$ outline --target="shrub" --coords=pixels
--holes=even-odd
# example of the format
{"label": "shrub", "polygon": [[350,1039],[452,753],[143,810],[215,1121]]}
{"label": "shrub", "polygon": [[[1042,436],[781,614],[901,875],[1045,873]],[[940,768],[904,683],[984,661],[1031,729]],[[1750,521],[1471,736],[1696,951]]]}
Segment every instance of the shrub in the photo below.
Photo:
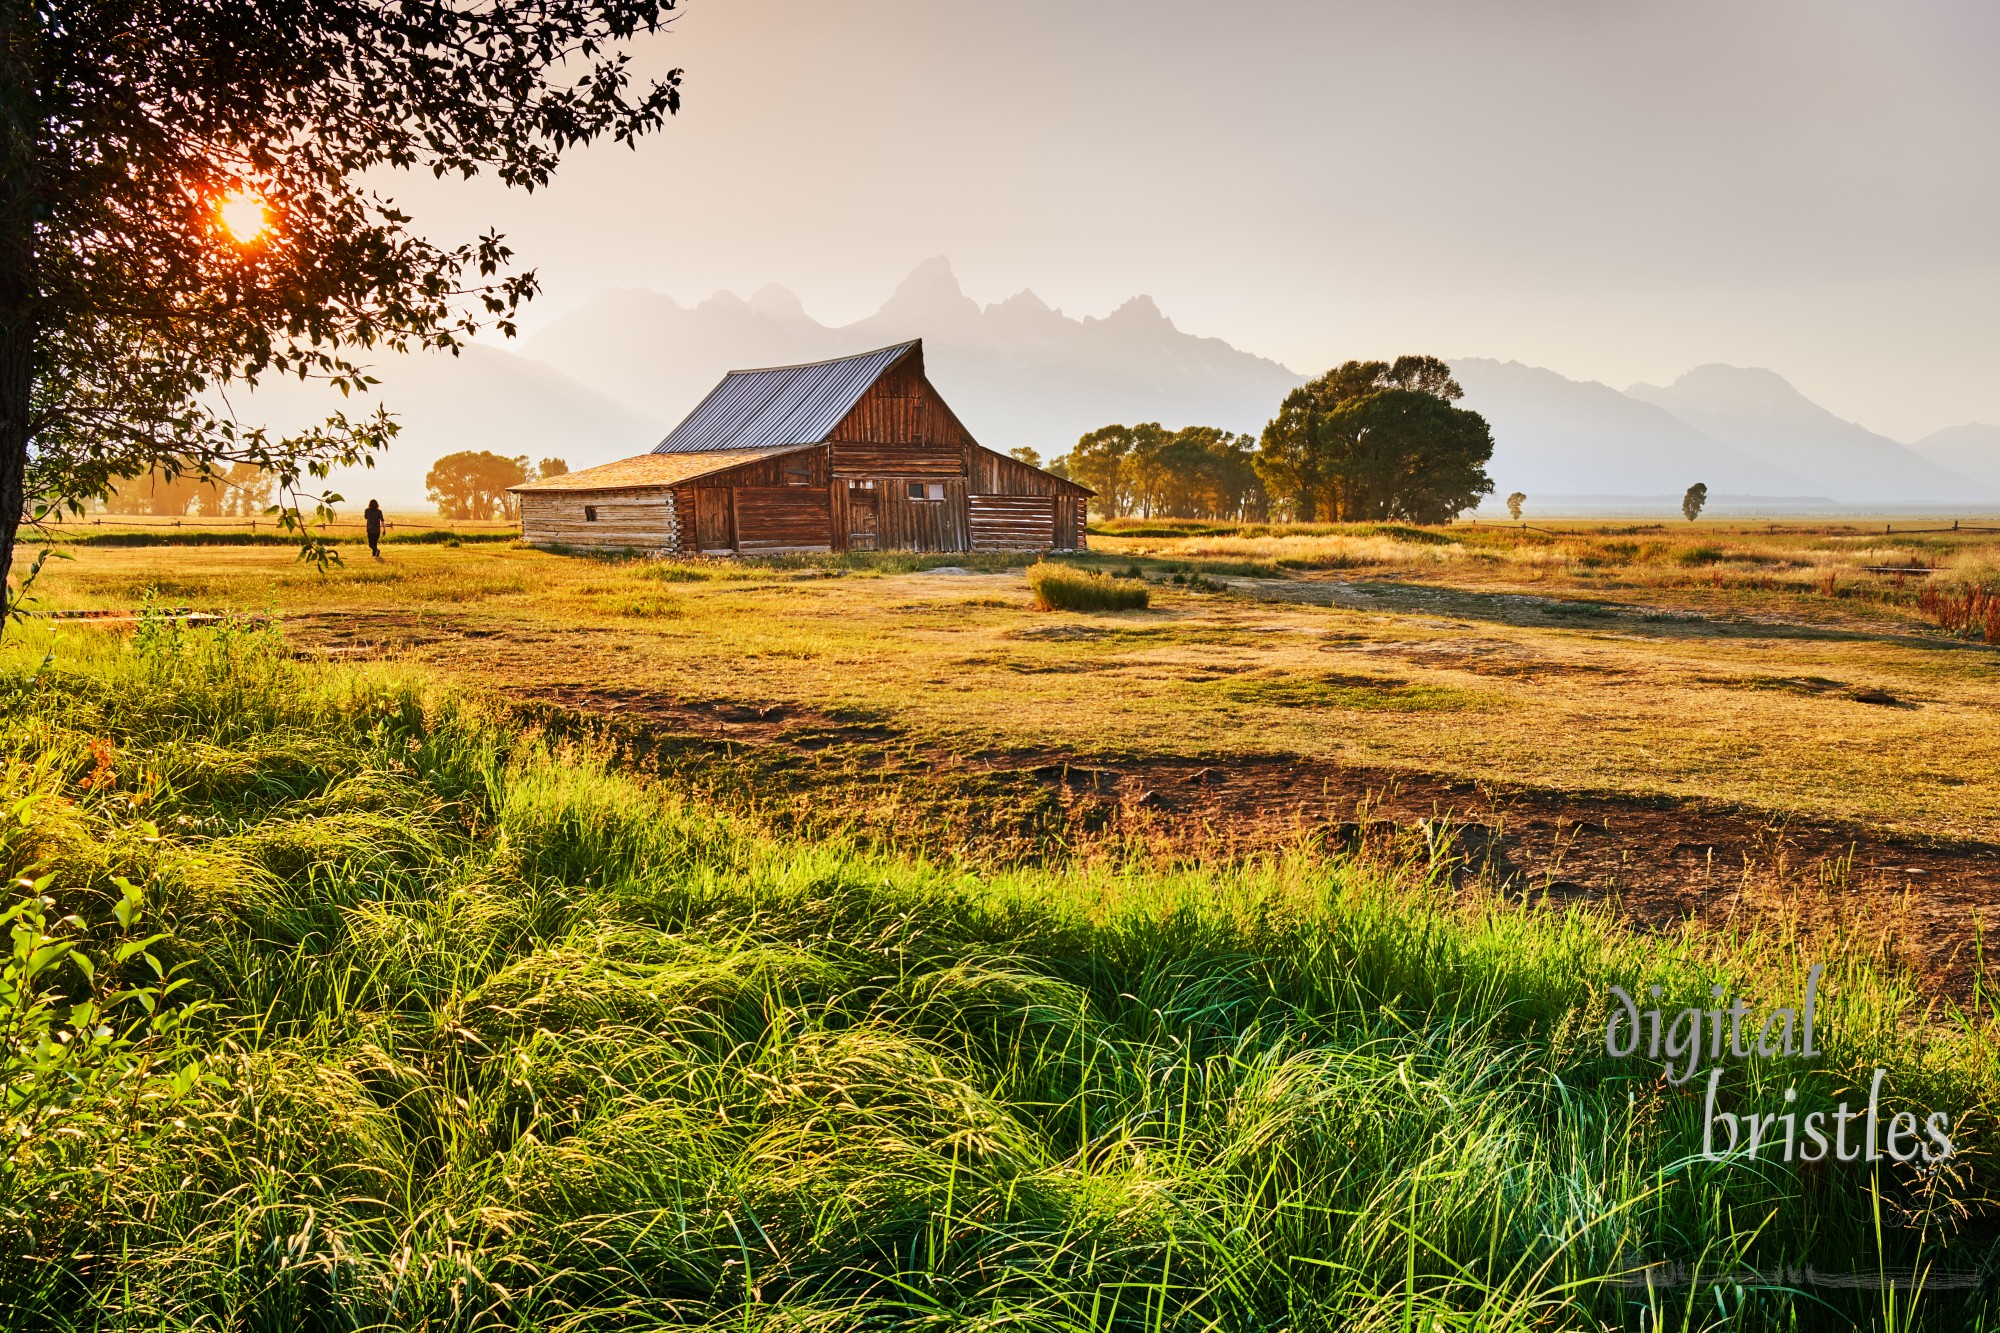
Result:
{"label": "shrub", "polygon": [[1919,609],[1941,627],[1967,638],[1980,638],[1989,644],[2000,643],[2000,590],[1978,585],[1961,588],[1932,584],[1924,587],[1918,597]]}
{"label": "shrub", "polygon": [[649,566],[641,571],[642,576],[668,583],[702,582],[714,579],[717,575],[709,570],[676,563],[663,563]]}
{"label": "shrub", "polygon": [[1036,607],[1044,610],[1111,611],[1145,608],[1149,603],[1149,594],[1145,588],[1115,581],[1111,578],[1062,565],[1040,562],[1030,567],[1027,576]]}

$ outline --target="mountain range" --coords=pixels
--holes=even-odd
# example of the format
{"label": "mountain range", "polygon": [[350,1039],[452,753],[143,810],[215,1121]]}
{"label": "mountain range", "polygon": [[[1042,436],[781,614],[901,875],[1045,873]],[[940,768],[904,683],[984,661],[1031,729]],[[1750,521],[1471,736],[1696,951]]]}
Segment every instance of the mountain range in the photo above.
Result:
{"label": "mountain range", "polygon": [[[823,359],[922,336],[929,375],[977,438],[1001,450],[1026,445],[1053,457],[1090,429],[1112,422],[1204,424],[1255,433],[1304,375],[1275,361],[1181,330],[1147,297],[1138,295],[1103,317],[1071,317],[1027,291],[985,307],[966,296],[945,259],[919,265],[875,314],[845,326],[822,325],[785,287],[767,286],[747,299],[722,291],[690,307],[651,291],[605,291],[509,350],[475,344],[457,358],[429,355],[377,363],[378,395],[404,423],[396,444],[372,474],[335,475],[331,484],[352,502],[375,495],[394,509],[423,506],[423,474],[436,456],[466,448],[564,459],[577,468],[642,453],[687,413],[727,370]],[[1470,407],[1488,417],[1497,445],[1489,468],[1500,496],[1519,489],[1539,501],[1674,503],[1694,480],[1747,505],[1774,510],[1924,504],[1968,506],[2000,501],[2000,427],[1956,426],[1907,445],[1838,418],[1769,370],[1705,364],[1665,386],[1636,384],[1622,390],[1514,362],[1469,357],[1450,360]],[[280,426],[297,425],[341,404],[290,381],[254,394],[254,413]]]}

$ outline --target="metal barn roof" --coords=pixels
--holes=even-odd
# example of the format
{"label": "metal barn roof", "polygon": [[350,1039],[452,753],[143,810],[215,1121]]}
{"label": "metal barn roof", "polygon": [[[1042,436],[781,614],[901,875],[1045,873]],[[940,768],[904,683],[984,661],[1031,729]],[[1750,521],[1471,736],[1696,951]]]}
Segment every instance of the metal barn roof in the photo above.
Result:
{"label": "metal barn roof", "polygon": [[653,454],[681,454],[724,450],[757,449],[822,442],[880,377],[913,349],[921,349],[920,339],[849,357],[802,365],[730,372],[690,415],[654,448]]}

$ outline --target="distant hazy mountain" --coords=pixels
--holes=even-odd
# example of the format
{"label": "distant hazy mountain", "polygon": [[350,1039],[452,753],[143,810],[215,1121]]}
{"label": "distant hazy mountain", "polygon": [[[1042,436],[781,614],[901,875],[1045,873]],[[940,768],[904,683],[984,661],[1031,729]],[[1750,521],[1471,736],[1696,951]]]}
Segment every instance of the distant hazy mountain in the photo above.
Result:
{"label": "distant hazy mountain", "polygon": [[484,449],[507,456],[562,457],[574,468],[625,458],[649,449],[660,434],[653,419],[571,380],[552,367],[504,351],[475,345],[456,357],[432,353],[380,357],[370,370],[382,383],[370,394],[345,399],[319,385],[273,379],[237,404],[245,416],[284,429],[296,429],[321,420],[337,409],[356,417],[386,405],[402,428],[373,470],[340,470],[325,484],[346,498],[342,510],[357,510],[372,496],[394,510],[426,508],[424,476],[438,456],[466,449]]}
{"label": "distant hazy mountain", "polygon": [[1911,448],[1929,460],[2000,492],[2000,426],[1969,423],[1942,430],[1915,442]]}
{"label": "distant hazy mountain", "polygon": [[[437,456],[466,448],[565,459],[575,468],[645,452],[729,370],[823,359],[914,337],[925,339],[928,371],[977,438],[997,449],[1031,446],[1046,456],[1065,452],[1083,432],[1111,422],[1213,425],[1256,433],[1302,376],[1275,362],[1177,329],[1147,296],[1134,298],[1102,318],[1067,317],[1027,291],[984,308],[965,295],[944,259],[918,266],[874,315],[838,329],[814,321],[790,291],[769,285],[746,300],[724,291],[690,307],[649,292],[608,292],[507,351],[479,345],[459,356],[382,356],[372,368],[383,383],[370,399],[350,401],[290,382],[274,382],[238,406],[282,428],[303,425],[335,409],[387,404],[404,428],[378,469],[331,479],[354,507],[370,495],[402,510],[424,506],[423,476]],[[1517,363],[1467,358],[1452,362],[1469,406],[1489,418],[1497,444],[1490,470],[1499,495],[1525,490],[1534,504],[1572,497],[1605,506],[1621,497],[1670,510],[1693,481],[1753,507],[1776,497],[1775,509],[1845,503],[1985,501],[2000,493],[2000,428],[1965,425],[1907,448],[1819,408],[1772,372],[1705,365],[1664,388],[1637,384],[1628,393]],[[1356,349],[1391,355],[1408,348]]]}
{"label": "distant hazy mountain", "polygon": [[1050,308],[1029,291],[984,308],[963,293],[947,261],[938,258],[917,267],[876,314],[838,329],[820,325],[783,287],[767,287],[747,301],[723,292],[689,309],[660,294],[628,292],[606,294],[526,341],[523,350],[600,392],[660,417],[662,435],[728,370],[827,358],[919,336],[925,340],[927,372],[977,439],[1001,451],[1027,444],[1046,455],[1063,452],[1082,434],[1106,423],[1157,420],[1169,425],[1210,424],[1254,433],[1270,418],[1285,393],[1304,378],[1273,361],[1237,350],[1224,341],[1181,333],[1148,297],[1136,297],[1103,318],[1073,318]]}
{"label": "distant hazy mountain", "polygon": [[1716,492],[1809,498],[1824,491],[1806,478],[1771,466],[1714,439],[1666,411],[1599,383],[1570,380],[1552,371],[1513,363],[1466,357],[1450,363],[1466,394],[1460,405],[1484,414],[1493,430],[1496,454],[1487,469],[1500,496],[1519,489],[1533,498],[1560,495],[1676,496],[1698,480]]}
{"label": "distant hazy mountain", "polygon": [[1812,490],[1849,503],[1986,500],[2000,493],[1891,440],[1838,417],[1804,397],[1782,377],[1768,370],[1709,365],[1693,369],[1665,388],[1638,383],[1626,391],[1630,397],[1658,405],[1709,436],[1771,466],[1812,480]]}

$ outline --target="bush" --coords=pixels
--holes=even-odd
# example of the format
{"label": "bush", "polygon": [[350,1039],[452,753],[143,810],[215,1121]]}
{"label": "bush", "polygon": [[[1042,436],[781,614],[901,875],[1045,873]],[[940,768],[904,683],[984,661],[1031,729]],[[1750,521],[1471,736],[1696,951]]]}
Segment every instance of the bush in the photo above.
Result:
{"label": "bush", "polygon": [[1681,549],[1672,556],[1675,562],[1684,566],[1693,566],[1713,564],[1724,559],[1724,552],[1720,546],[1705,544]]}
{"label": "bush", "polygon": [[1061,565],[1040,562],[1030,567],[1027,576],[1036,607],[1044,610],[1111,611],[1145,608],[1149,603],[1149,594],[1145,588],[1115,581],[1111,578]]}

